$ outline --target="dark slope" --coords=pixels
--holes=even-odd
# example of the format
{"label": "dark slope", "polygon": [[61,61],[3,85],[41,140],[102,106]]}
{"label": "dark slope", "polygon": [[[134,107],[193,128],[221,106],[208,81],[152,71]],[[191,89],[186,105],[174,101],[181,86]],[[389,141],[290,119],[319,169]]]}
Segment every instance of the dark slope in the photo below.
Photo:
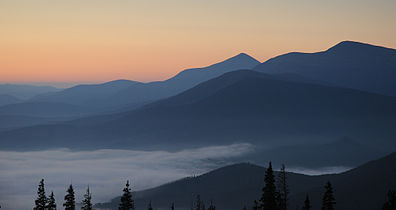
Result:
{"label": "dark slope", "polygon": [[338,139],[345,136],[349,136],[358,142],[391,150],[394,146],[396,115],[396,98],[348,89],[323,86],[287,80],[252,71],[242,70],[224,74],[220,77],[210,80],[176,96],[151,104],[134,111],[105,116],[89,118],[63,124],[45,125],[26,128],[0,133],[1,144],[2,148],[26,148],[43,146],[50,147],[94,148],[108,147],[113,148],[147,148],[160,147],[164,149],[188,146],[189,147],[204,145],[225,144],[235,142],[250,142],[257,144],[276,145],[290,143],[296,144],[318,142]]}
{"label": "dark slope", "polygon": [[[246,205],[250,210],[254,200],[260,198],[265,172],[265,168],[251,164],[242,163],[224,167],[196,177],[189,177],[167,184],[154,188],[134,193],[135,202],[138,209],[143,209],[151,199],[155,209],[162,209],[167,207],[173,202],[175,202],[176,209],[186,210],[191,208],[192,201],[195,201],[195,196],[199,194],[207,207],[212,199],[218,210],[226,210],[242,209]],[[308,191],[312,187],[320,185],[322,180],[317,178],[310,178],[309,176],[292,173],[288,173],[289,183],[291,188],[300,189]],[[95,205],[98,209],[117,209],[119,202],[119,196],[108,203]]]}
{"label": "dark slope", "polygon": [[0,107],[0,116],[5,115],[29,116],[46,118],[44,117],[63,117],[65,118],[80,117],[87,113],[90,113],[92,110],[86,107],[82,107],[70,104],[63,103],[41,102],[22,102],[24,103],[11,104]]}
{"label": "dark slope", "polygon": [[67,89],[58,93],[42,95],[33,99],[35,101],[70,103],[76,105],[89,107],[99,112],[109,111],[130,110],[158,99],[164,98],[175,95],[196,85],[201,82],[217,77],[226,72],[242,69],[250,69],[261,63],[246,54],[240,54],[221,62],[204,68],[197,68],[185,70],[170,79],[164,81],[144,83],[122,80],[114,81],[107,83],[95,85],[81,85]]}
{"label": "dark slope", "polygon": [[0,131],[8,130],[23,127],[31,126],[48,123],[69,119],[71,118],[69,118],[63,119],[65,118],[59,119],[49,118],[37,117],[18,115],[0,115]]}
{"label": "dark slope", "polygon": [[392,129],[396,114],[396,98],[362,92],[349,89],[337,88],[279,80],[266,75],[250,71],[239,71],[226,74],[220,77],[201,84],[196,87],[176,96],[150,105],[140,110],[127,114],[123,117],[105,124],[101,130],[107,129],[136,141],[145,138],[145,142],[158,143],[164,142],[181,143],[189,139],[188,143],[207,143],[212,142],[221,143],[237,141],[267,142],[276,141],[290,137],[295,143],[298,139],[308,138],[311,134],[324,140],[328,134],[338,138],[350,135],[358,139],[363,138],[369,139],[375,137],[379,140],[387,136],[382,134],[393,134]]}
{"label": "dark slope", "polygon": [[11,95],[4,94],[0,94],[0,107],[5,105],[17,103],[21,102],[21,100],[16,97],[15,97]]}
{"label": "dark slope", "polygon": [[349,41],[344,41],[325,51],[316,53],[289,53],[271,59],[261,64],[254,68],[255,70],[270,74],[285,73],[295,73],[316,80],[325,82],[329,84],[383,94],[387,95],[396,96],[396,50],[372,45]]}
{"label": "dark slope", "polygon": [[[207,205],[212,199],[219,210],[225,209],[229,210],[238,209],[243,209],[245,204],[249,210],[255,199],[259,200],[261,193],[261,189],[264,185],[264,177],[265,169],[256,165],[248,164],[237,164],[218,169],[197,177],[183,179],[151,189],[137,192],[134,194],[136,202],[138,208],[144,208],[151,199],[154,207],[158,209],[168,207],[171,202],[175,202],[177,209],[189,209],[194,195],[200,194]],[[370,162],[347,172],[334,175],[310,176],[292,173],[287,174],[290,191],[290,197],[289,208],[293,209],[297,206],[302,206],[307,192],[311,199],[313,209],[319,209],[321,206],[321,200],[324,190],[324,185],[327,181],[331,181],[335,189],[335,195],[337,203],[336,209],[343,210],[349,210],[353,209],[366,210],[380,209],[385,199],[386,193],[389,189],[396,189],[396,152],[378,160]],[[110,203],[102,204],[97,204],[96,207],[116,209],[119,203],[119,198],[115,198]]]}

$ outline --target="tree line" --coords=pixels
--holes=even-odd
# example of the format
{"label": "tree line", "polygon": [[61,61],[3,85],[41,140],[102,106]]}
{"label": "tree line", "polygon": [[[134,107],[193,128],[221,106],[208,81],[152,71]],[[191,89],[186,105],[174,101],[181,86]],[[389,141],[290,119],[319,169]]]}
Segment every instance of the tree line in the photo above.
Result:
{"label": "tree line", "polygon": [[[262,189],[262,194],[259,200],[254,200],[252,210],[288,210],[288,196],[290,192],[287,182],[287,176],[285,166],[283,163],[277,177],[276,178],[270,161],[270,163],[266,170],[264,180],[264,186]],[[53,191],[47,198],[45,191],[44,180],[43,178],[39,184],[37,192],[37,198],[35,201],[35,205],[34,210],[56,210],[57,208]],[[118,210],[135,210],[135,203],[132,194],[129,181],[127,180],[126,184],[122,191],[123,191]],[[334,196],[333,187],[329,180],[324,186],[325,190],[322,199],[322,203],[321,210],[335,210],[336,201]],[[73,186],[70,183],[67,193],[64,197],[64,201],[63,206],[65,210],[75,210],[76,208],[75,198]],[[391,190],[387,193],[387,200],[383,205],[382,210],[396,210],[396,192]],[[203,201],[198,193],[191,209],[191,210],[216,210],[216,207],[211,200],[210,206],[206,209]],[[81,204],[81,210],[92,210],[93,206],[91,201],[92,195],[88,186]],[[303,203],[302,210],[311,210],[312,208],[310,199],[308,193]],[[151,200],[146,208],[149,210],[153,210]],[[170,210],[175,210],[175,205],[173,202],[170,206]],[[244,210],[248,208],[244,207]]]}

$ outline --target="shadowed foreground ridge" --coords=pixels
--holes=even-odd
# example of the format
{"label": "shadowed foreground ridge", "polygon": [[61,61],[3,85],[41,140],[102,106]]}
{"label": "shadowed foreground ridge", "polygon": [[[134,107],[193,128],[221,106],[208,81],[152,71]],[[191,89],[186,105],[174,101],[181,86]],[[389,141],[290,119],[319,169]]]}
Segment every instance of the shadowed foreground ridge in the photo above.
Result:
{"label": "shadowed foreground ridge", "polygon": [[[216,205],[216,209],[225,210],[242,209],[246,205],[247,209],[251,209],[254,201],[260,197],[264,181],[265,168],[253,164],[246,163],[242,163],[224,167],[196,177],[191,177],[183,179],[148,190],[140,191],[134,193],[135,202],[138,208],[144,209],[151,199],[154,209],[168,208],[172,202],[175,202],[176,209],[190,209],[191,203],[197,194],[201,195],[202,200],[209,202],[212,200]],[[321,199],[323,195],[323,185],[330,180],[334,188],[334,194],[337,202],[336,207],[337,210],[348,210],[355,209],[364,210],[381,209],[382,205],[385,201],[387,190],[396,188],[396,153],[391,154],[378,160],[369,162],[349,171],[339,174],[315,176],[310,176],[287,172],[288,183],[290,191],[290,196],[289,209],[293,209],[297,206],[302,206],[307,193],[309,195],[313,209],[319,209],[321,206]],[[110,203],[96,204],[96,208],[102,208],[117,209],[120,197],[113,199]]]}

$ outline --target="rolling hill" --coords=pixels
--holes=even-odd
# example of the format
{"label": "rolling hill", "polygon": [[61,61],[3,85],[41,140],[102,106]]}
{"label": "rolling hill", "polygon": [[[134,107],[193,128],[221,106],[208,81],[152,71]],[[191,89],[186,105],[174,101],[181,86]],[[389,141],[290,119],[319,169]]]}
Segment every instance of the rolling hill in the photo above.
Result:
{"label": "rolling hill", "polygon": [[[211,199],[215,204],[217,209],[237,210],[242,209],[245,205],[249,210],[253,204],[253,200],[258,200],[261,194],[261,190],[264,185],[264,180],[265,168],[256,165],[245,163],[241,163],[224,167],[196,177],[189,177],[157,187],[148,190],[138,191],[134,193],[134,198],[138,209],[144,209],[150,200],[155,209],[167,209],[173,201],[177,209],[190,209],[196,195],[200,193],[202,200],[209,206]],[[391,154],[378,160],[369,162],[349,171],[343,173],[330,175],[310,176],[293,173],[287,173],[288,184],[290,191],[289,209],[293,209],[298,206],[302,206],[306,195],[309,195],[313,209],[319,209],[321,206],[321,200],[324,190],[324,186],[327,181],[331,181],[333,185],[336,202],[336,209],[343,210],[357,209],[362,210],[367,210],[380,209],[386,198],[386,194],[388,190],[396,188],[396,153]],[[117,209],[119,202],[119,196],[108,203],[100,204],[96,204],[96,208],[101,209]]]}
{"label": "rolling hill", "polygon": [[393,150],[395,146],[394,138],[396,134],[393,126],[396,122],[396,98],[392,97],[349,89],[311,84],[283,76],[273,76],[253,71],[243,70],[228,73],[216,78],[200,84],[193,88],[175,96],[145,106],[136,110],[111,115],[88,118],[57,124],[36,126],[12,130],[0,133],[1,147],[5,149],[56,147],[85,148],[156,148],[167,149],[239,142],[248,142],[258,145],[273,146],[333,141],[342,137],[347,136],[361,143],[377,148],[388,150]]}
{"label": "rolling hill", "polygon": [[196,85],[202,82],[213,78],[219,76],[224,73],[240,69],[249,69],[254,67],[260,63],[246,54],[242,53],[238,55],[221,62],[206,67],[200,68],[188,69],[181,72],[168,80],[155,82],[143,83],[126,80],[119,80],[97,85],[80,85],[52,94],[43,94],[32,99],[32,101],[38,102],[67,103],[87,107],[98,112],[114,112],[114,110],[129,110],[147,103],[160,99],[175,95]]}
{"label": "rolling hill", "polygon": [[37,95],[51,92],[55,92],[60,91],[60,89],[50,86],[38,86],[34,85],[14,84],[0,84],[0,94],[3,94],[10,95],[23,100],[29,99]]}

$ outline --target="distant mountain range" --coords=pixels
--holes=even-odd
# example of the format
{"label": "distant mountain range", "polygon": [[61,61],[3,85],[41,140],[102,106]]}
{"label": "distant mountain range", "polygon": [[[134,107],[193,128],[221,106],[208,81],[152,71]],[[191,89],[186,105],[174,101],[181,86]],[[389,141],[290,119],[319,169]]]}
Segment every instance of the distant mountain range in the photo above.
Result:
{"label": "distant mountain range", "polygon": [[[188,69],[165,81],[146,83],[124,80],[120,80],[94,85],[81,85],[51,93],[44,93],[19,103],[11,103],[10,98],[4,97],[7,105],[0,106],[0,148],[22,150],[65,147],[83,149],[111,148],[176,149],[199,146],[226,144],[238,142],[248,142],[258,146],[257,152],[270,147],[264,154],[276,154],[277,148],[294,151],[318,150],[328,144],[332,144],[345,137],[353,139],[352,143],[341,143],[345,148],[343,154],[348,154],[348,149],[359,148],[359,154],[367,153],[367,157],[374,157],[395,149],[396,99],[392,91],[396,80],[393,76],[395,71],[395,50],[366,44],[346,41],[339,44],[324,52],[312,53],[291,53],[271,59],[261,64],[253,58],[243,53],[219,63],[204,68]],[[359,163],[359,159],[365,160],[363,155],[356,155],[353,164]],[[289,153],[290,160],[299,152]],[[307,158],[311,158],[314,153],[307,152]],[[322,160],[321,164],[331,162]],[[263,158],[262,154],[254,158]],[[349,161],[343,158],[344,164]]]}
{"label": "distant mountain range", "polygon": [[392,96],[396,96],[396,50],[357,42],[348,41],[344,41],[322,52],[312,53],[289,53],[275,57],[255,67],[254,70],[270,74],[289,73],[295,73],[314,80],[326,82],[331,85],[350,88]]}
{"label": "distant mountain range", "polygon": [[14,96],[6,94],[0,94],[0,107],[5,105],[18,103],[22,101],[22,100]]}
{"label": "distant mountain range", "polygon": [[49,125],[42,125],[0,132],[1,148],[22,149],[63,147],[78,148],[156,148],[167,149],[239,142],[249,142],[257,145],[268,146],[298,144],[309,144],[336,140],[344,136],[349,136],[358,142],[382,149],[389,150],[395,148],[394,138],[396,134],[393,126],[396,122],[396,98],[357,90],[306,83],[299,78],[282,75],[275,76],[247,70],[241,70],[228,73],[200,84],[195,87],[177,95],[145,106],[136,110],[109,115],[90,117],[68,122]]}
{"label": "distant mountain range", "polygon": [[[264,180],[265,168],[256,165],[245,163],[223,167],[197,177],[189,177],[157,187],[148,190],[138,191],[133,194],[137,209],[144,209],[151,200],[154,209],[168,209],[171,203],[174,202],[177,209],[184,210],[190,209],[196,195],[199,194],[207,207],[212,200],[218,210],[239,210],[245,207],[252,209],[254,199],[259,201],[264,185]],[[294,209],[302,206],[306,195],[310,196],[311,204],[313,209],[321,209],[321,201],[324,191],[324,186],[327,181],[331,181],[334,188],[334,193],[336,200],[336,209],[341,210],[349,210],[353,209],[366,210],[381,209],[386,199],[386,195],[388,190],[396,188],[396,153],[391,154],[378,160],[369,162],[354,169],[340,174],[314,176],[310,176],[293,173],[287,173],[288,184],[290,191],[289,209]],[[117,197],[108,203],[98,204],[94,205],[98,209],[117,209],[121,198]]]}
{"label": "distant mountain range", "polygon": [[31,101],[40,102],[51,102],[71,104],[89,108],[98,112],[112,111],[117,110],[129,110],[147,103],[174,95],[186,90],[200,83],[221,75],[224,73],[240,69],[250,69],[261,63],[251,57],[243,53],[226,60],[207,67],[201,68],[188,69],[181,72],[175,76],[167,80],[163,81],[144,83],[125,80],[121,80],[95,85],[81,85],[66,89],[56,93],[41,95],[36,97]]}
{"label": "distant mountain range", "polygon": [[[260,63],[256,60],[248,55],[242,53],[219,63],[211,65],[207,67],[184,70],[175,76],[165,81],[144,83],[126,80],[117,80],[101,84],[78,85],[73,87],[62,90],[50,87],[46,87],[23,85],[9,85],[11,84],[0,85],[0,93],[4,92],[10,95],[0,95],[0,119],[8,119],[12,121],[12,126],[0,123],[0,131],[6,129],[59,121],[73,119],[84,116],[90,115],[121,112],[134,109],[160,98],[165,98],[178,93],[194,86],[199,83],[215,77],[227,72],[243,68],[252,68]],[[11,95],[21,96],[24,100],[20,100]]]}
{"label": "distant mountain range", "polygon": [[38,86],[32,85],[12,84],[0,84],[0,95],[9,95],[15,97],[19,99],[25,100],[40,94],[46,93],[59,91],[60,89],[55,88],[51,86]]}

